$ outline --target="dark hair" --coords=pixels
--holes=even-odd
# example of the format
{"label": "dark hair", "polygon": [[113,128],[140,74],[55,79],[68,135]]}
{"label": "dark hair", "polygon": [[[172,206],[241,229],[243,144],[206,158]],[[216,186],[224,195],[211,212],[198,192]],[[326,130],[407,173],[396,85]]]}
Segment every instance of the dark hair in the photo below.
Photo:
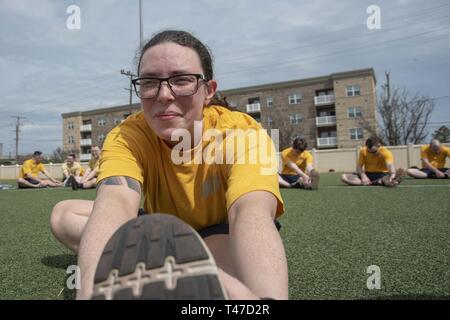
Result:
{"label": "dark hair", "polygon": [[366,141],[365,144],[368,149],[370,149],[374,146],[380,144],[380,139],[378,137],[372,136],[373,137],[369,137]]}
{"label": "dark hair", "polygon": [[293,145],[292,145],[294,149],[299,151],[302,152],[307,149],[307,142],[302,138],[297,138],[293,141]]}
{"label": "dark hair", "polygon": [[40,151],[34,151],[33,156],[38,156],[42,155],[42,152]]}
{"label": "dark hair", "polygon": [[[213,69],[213,60],[212,55],[208,47],[190,33],[185,31],[175,30],[164,30],[154,35],[141,49],[138,54],[137,74],[139,75],[141,61],[144,54],[148,49],[161,43],[172,42],[182,46],[191,48],[198,54],[204,74],[206,80],[212,80],[214,76]],[[227,104],[216,94],[211,100],[210,105],[216,104],[227,107]]]}
{"label": "dark hair", "polygon": [[67,155],[70,156],[74,158],[75,159],[76,159],[76,155],[74,153],[71,153]]}

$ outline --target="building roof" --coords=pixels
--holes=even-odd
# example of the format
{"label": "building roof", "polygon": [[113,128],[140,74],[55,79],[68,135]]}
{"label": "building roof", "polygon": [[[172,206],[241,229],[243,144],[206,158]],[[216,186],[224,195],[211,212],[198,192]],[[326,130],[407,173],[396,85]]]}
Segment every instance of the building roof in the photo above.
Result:
{"label": "building roof", "polygon": [[288,81],[282,82],[265,84],[253,86],[224,90],[220,90],[220,94],[242,94],[248,92],[261,91],[271,89],[285,88],[289,87],[298,86],[303,86],[310,85],[336,79],[352,77],[357,76],[372,76],[376,85],[376,80],[375,73],[373,68],[368,68],[364,69],[355,70],[333,73],[329,75]]}
{"label": "building roof", "polygon": [[122,111],[126,111],[140,109],[141,107],[140,103],[135,103],[131,105],[129,105],[129,104],[117,106],[102,108],[85,111],[80,111],[68,113],[63,113],[62,116],[64,118],[79,116],[86,116],[105,113],[110,112]]}

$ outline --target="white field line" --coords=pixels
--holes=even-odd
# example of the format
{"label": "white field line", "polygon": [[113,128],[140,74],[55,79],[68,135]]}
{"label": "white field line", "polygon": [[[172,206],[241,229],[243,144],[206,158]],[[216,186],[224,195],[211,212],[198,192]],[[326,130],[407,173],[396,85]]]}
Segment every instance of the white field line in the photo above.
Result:
{"label": "white field line", "polygon": [[[450,186],[450,185],[398,185],[398,186],[394,188],[419,188],[436,187],[440,187],[449,188]],[[344,185],[340,186],[326,186],[320,187],[319,185],[319,189],[334,189],[347,188],[352,189],[356,187],[357,188],[364,188],[371,189],[375,186],[349,186]],[[374,187],[378,187],[380,186],[376,186]]]}

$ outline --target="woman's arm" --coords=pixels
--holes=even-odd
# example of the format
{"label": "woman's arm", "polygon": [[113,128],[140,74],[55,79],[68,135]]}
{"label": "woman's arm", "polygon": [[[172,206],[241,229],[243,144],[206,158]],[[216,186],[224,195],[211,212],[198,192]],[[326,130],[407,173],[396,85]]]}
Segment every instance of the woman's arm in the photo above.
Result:
{"label": "woman's arm", "polygon": [[97,189],[97,194],[92,212],[81,239],[78,259],[81,275],[81,288],[77,293],[77,299],[89,299],[92,294],[95,271],[104,247],[116,230],[123,224],[137,216],[140,202],[141,188],[139,182],[129,177],[110,177],[101,181]]}
{"label": "woman's arm", "polygon": [[258,297],[271,297],[277,299],[288,299],[288,277],[287,262],[283,243],[278,231],[275,226],[274,221],[278,203],[276,197],[268,191],[252,191],[238,198],[231,206],[228,213],[230,236],[231,256],[239,279]]}

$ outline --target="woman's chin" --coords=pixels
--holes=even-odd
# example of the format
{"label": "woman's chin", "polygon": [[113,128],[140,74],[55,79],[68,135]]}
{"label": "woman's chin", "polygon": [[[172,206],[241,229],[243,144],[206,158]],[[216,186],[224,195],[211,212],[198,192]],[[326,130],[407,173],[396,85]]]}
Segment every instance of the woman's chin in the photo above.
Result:
{"label": "woman's chin", "polygon": [[187,133],[187,130],[178,128],[163,128],[165,129],[158,130],[157,134],[159,138],[169,143],[173,141],[174,142],[180,141],[180,137],[184,137]]}

